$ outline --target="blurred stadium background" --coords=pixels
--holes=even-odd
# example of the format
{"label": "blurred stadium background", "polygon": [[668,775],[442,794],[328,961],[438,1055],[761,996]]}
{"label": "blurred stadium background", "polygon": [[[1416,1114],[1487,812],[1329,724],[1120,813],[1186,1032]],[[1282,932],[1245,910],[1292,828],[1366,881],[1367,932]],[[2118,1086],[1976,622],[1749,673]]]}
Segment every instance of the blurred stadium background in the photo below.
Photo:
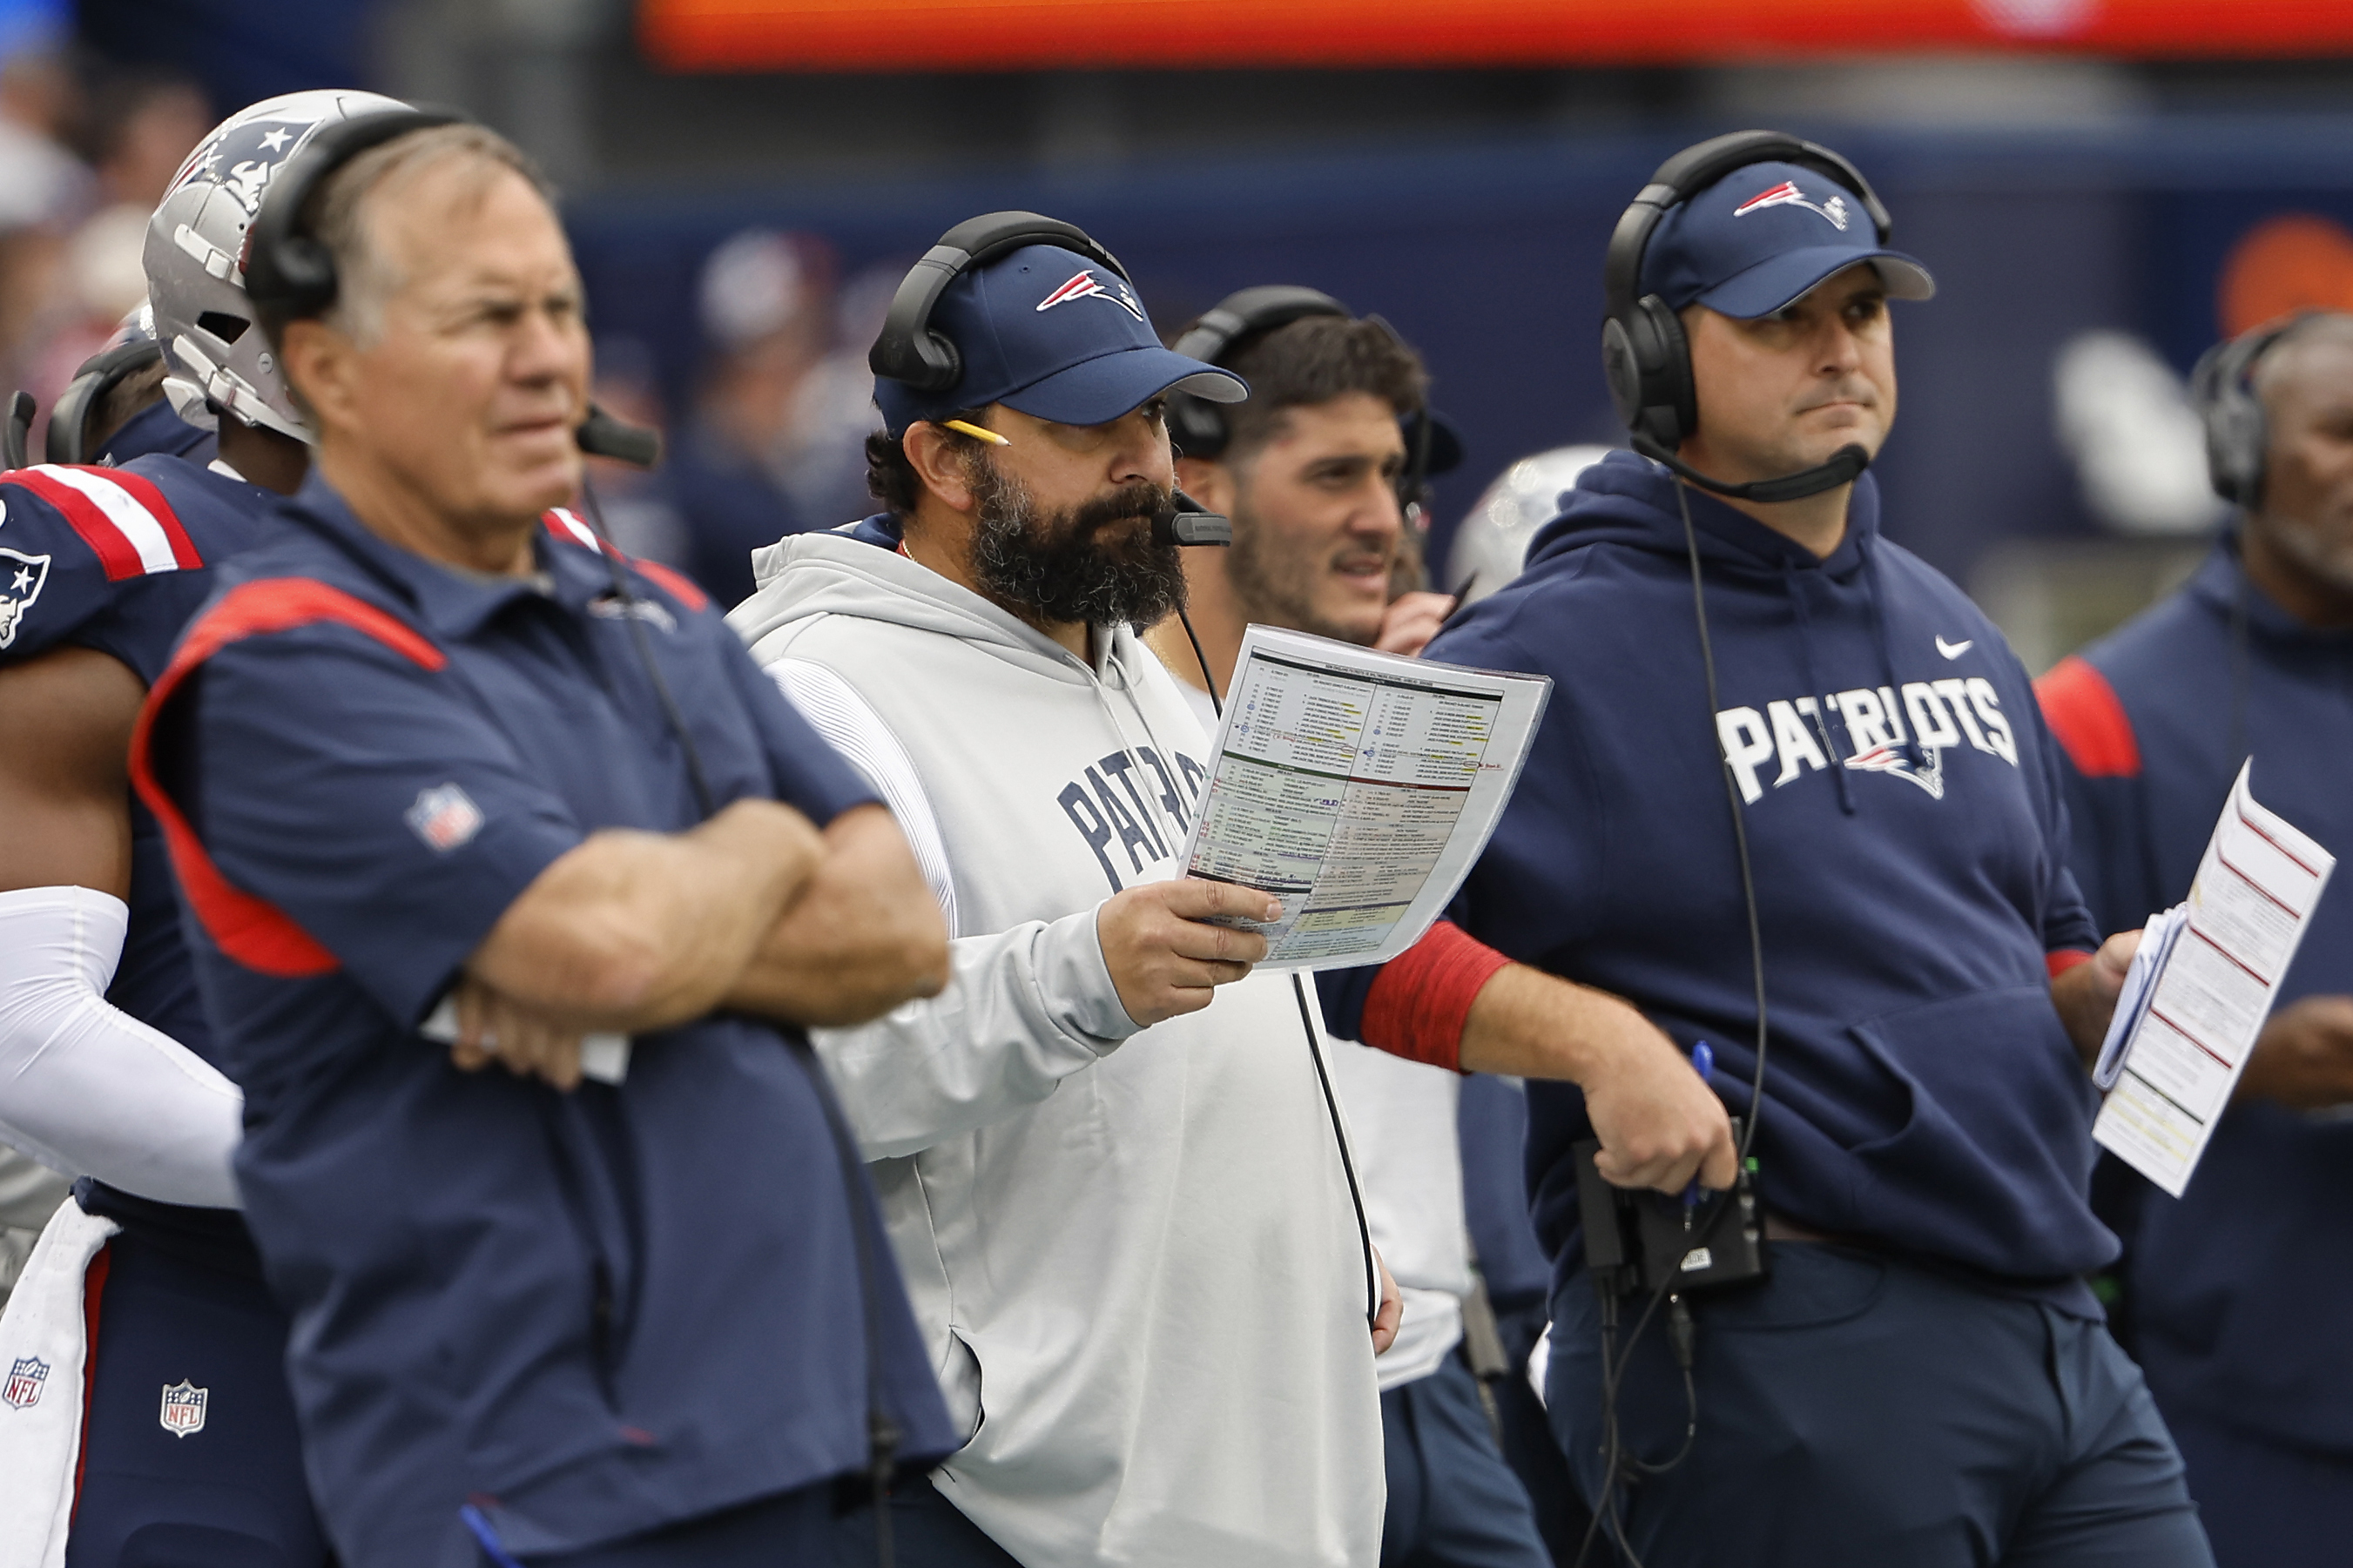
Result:
{"label": "blurred stadium background", "polygon": [[591,296],[603,396],[670,429],[677,461],[653,482],[613,475],[631,541],[732,591],[733,553],[788,526],[830,526],[862,510],[863,351],[899,271],[952,222],[990,208],[1027,205],[1082,223],[1126,261],[1165,329],[1249,282],[1303,281],[1386,316],[1425,352],[1470,457],[1435,494],[1431,560],[1485,486],[1522,454],[1615,437],[1595,353],[1602,244],[1622,204],[1665,153],[1704,134],[1762,124],[1821,137],[1857,158],[1897,216],[1897,242],[1936,270],[1942,295],[1899,315],[1904,416],[1881,467],[1894,535],[1968,585],[2038,670],[2185,573],[2218,521],[2181,376],[2214,338],[2301,304],[2353,307],[2353,4],[2304,0],[0,0],[0,358],[45,404],[139,291],[137,227],[188,147],[218,115],[275,91],[345,84],[465,107],[519,139],[559,180]]}

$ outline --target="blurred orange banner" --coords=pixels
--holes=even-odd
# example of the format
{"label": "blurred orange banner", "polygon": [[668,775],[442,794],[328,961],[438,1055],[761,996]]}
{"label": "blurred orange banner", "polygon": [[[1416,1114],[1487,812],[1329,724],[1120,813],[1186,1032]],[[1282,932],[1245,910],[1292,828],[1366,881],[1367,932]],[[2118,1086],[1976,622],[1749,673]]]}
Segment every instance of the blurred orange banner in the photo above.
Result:
{"label": "blurred orange banner", "polygon": [[1733,63],[1900,52],[2015,50],[2148,58],[2252,58],[2353,54],[2353,0],[1434,0],[1413,5],[1388,0],[639,0],[639,37],[654,62],[676,70],[881,69]]}

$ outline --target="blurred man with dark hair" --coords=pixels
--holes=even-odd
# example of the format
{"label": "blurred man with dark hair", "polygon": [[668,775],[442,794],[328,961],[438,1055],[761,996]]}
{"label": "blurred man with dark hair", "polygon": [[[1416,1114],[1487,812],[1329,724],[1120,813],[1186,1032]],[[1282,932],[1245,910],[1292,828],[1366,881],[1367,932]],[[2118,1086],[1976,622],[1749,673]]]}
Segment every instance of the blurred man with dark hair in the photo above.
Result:
{"label": "blurred man with dark hair", "polygon": [[[1232,546],[1185,553],[1190,613],[1201,656],[1174,616],[1159,623],[1146,640],[1178,680],[1206,731],[1219,722],[1205,680],[1229,683],[1247,625],[1258,623],[1412,653],[1435,632],[1450,601],[1423,592],[1391,599],[1391,579],[1403,561],[1417,574],[1400,493],[1411,461],[1406,422],[1427,416],[1427,378],[1419,355],[1379,319],[1317,313],[1241,332],[1214,349],[1195,331],[1178,334],[1248,380],[1250,396],[1221,410],[1181,396],[1176,421],[1188,449],[1175,465],[1180,488],[1234,523]],[[1492,1321],[1470,1258],[1456,1074],[1347,1042],[1330,1044],[1332,1072],[1353,1124],[1365,1138],[1364,1194],[1372,1237],[1398,1283],[1406,1309],[1398,1340],[1379,1363],[1388,1495],[1381,1559],[1388,1565],[1540,1568],[1547,1561],[1523,1487],[1504,1460],[1470,1352],[1491,1343]],[[1315,306],[1308,290],[1243,289],[1203,319],[1250,323],[1251,304]],[[1517,1148],[1471,1151],[1516,1171]],[[1479,1332],[1466,1337],[1466,1310]],[[1512,1216],[1526,1229],[1524,1205]]]}
{"label": "blurred man with dark hair", "polygon": [[[1380,319],[1314,314],[1237,341],[1219,360],[1249,382],[1252,396],[1226,414],[1222,442],[1196,436],[1180,420],[1178,483],[1207,508],[1234,519],[1232,547],[1187,552],[1187,607],[1222,691],[1247,625],[1256,621],[1406,653],[1416,652],[1435,633],[1451,603],[1440,595],[1416,592],[1392,597],[1392,573],[1413,555],[1398,488],[1412,457],[1400,424],[1425,413],[1427,377],[1418,355]],[[1152,643],[1190,690],[1200,691],[1202,677],[1174,622],[1163,622]]]}
{"label": "blurred man with dark hair", "polygon": [[[2257,796],[2342,855],[2353,843],[2353,315],[2328,311],[2260,330],[2215,351],[2211,403],[2253,397],[2263,411],[2250,452],[2216,463],[2216,489],[2240,506],[2237,521],[2188,585],[2042,678],[2037,692],[2064,753],[2075,868],[2094,917],[2105,931],[2126,929],[2184,898],[2241,763],[2251,757]],[[2353,878],[2338,875],[2325,892],[2225,1112],[2183,1197],[2172,1200],[2114,1161],[2103,1167],[2109,1218],[2126,1241],[2123,1278],[2131,1342],[2189,1466],[2189,1481],[2223,1568],[2340,1563],[2353,1523],[2353,1354],[2337,1313],[2353,1290],[2353,1229],[2344,1208],[2353,1148]]]}

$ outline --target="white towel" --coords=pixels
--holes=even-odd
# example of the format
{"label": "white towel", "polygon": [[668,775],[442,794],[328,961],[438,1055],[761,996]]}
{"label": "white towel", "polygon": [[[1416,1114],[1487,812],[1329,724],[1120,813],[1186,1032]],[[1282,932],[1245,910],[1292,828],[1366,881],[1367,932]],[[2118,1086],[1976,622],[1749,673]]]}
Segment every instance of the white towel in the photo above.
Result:
{"label": "white towel", "polygon": [[0,1510],[0,1568],[62,1568],[72,1510],[83,1413],[87,1346],[84,1284],[90,1262],[119,1227],[114,1221],[89,1215],[75,1202],[61,1204],[43,1232],[0,1318],[0,1476],[7,1477],[12,1506]]}

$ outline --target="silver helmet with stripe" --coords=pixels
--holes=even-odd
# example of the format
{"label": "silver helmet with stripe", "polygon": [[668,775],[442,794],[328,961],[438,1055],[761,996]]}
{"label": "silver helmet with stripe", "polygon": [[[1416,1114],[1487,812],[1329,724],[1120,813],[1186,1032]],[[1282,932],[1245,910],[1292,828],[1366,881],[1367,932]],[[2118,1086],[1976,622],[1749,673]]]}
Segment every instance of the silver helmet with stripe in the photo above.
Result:
{"label": "silver helmet with stripe", "polygon": [[165,393],[183,419],[210,428],[215,410],[306,442],[311,440],[245,293],[246,237],[272,179],[322,127],[366,113],[406,107],[396,100],[360,90],[311,90],[274,97],[241,110],[215,128],[187,158],[149,223],[143,254],[154,331],[166,362]]}

